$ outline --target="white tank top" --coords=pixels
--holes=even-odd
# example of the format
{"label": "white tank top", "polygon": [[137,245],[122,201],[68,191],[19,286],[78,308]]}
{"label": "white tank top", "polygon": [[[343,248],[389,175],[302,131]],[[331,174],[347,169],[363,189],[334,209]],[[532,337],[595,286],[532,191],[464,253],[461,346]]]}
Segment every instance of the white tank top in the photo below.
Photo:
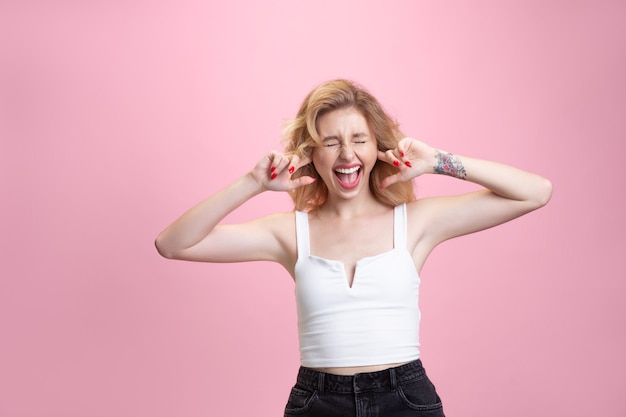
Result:
{"label": "white tank top", "polygon": [[420,279],[411,256],[407,249],[406,206],[401,205],[394,208],[394,249],[380,254],[361,259],[357,262],[352,287],[349,286],[343,263],[311,255],[309,234],[308,213],[296,211],[296,226],[298,258],[295,268],[295,288],[297,307],[300,350],[302,366],[314,368],[364,366],[412,361],[419,358],[419,330],[420,316],[418,297]]}

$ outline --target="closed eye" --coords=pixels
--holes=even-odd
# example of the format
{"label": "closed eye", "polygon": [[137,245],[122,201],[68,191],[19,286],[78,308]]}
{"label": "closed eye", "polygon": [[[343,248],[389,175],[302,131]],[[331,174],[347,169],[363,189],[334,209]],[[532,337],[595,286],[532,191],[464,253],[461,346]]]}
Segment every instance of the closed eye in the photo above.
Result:
{"label": "closed eye", "polygon": [[338,146],[340,142],[339,143],[339,139],[337,136],[333,135],[334,136],[328,136],[324,138],[323,137],[322,144],[325,147],[331,147]]}
{"label": "closed eye", "polygon": [[368,135],[363,132],[358,132],[360,133],[355,133],[352,138],[352,143],[363,144],[367,142],[368,136]]}

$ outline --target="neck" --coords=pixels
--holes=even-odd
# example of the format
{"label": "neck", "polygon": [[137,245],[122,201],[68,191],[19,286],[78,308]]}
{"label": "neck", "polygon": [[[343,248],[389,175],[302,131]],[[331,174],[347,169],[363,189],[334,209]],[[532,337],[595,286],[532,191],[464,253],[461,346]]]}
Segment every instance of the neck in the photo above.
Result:
{"label": "neck", "polygon": [[324,216],[329,216],[346,220],[351,219],[383,210],[388,209],[388,207],[377,200],[370,194],[367,196],[363,196],[363,198],[358,198],[346,200],[335,198],[329,196],[328,200],[317,209],[318,213]]}

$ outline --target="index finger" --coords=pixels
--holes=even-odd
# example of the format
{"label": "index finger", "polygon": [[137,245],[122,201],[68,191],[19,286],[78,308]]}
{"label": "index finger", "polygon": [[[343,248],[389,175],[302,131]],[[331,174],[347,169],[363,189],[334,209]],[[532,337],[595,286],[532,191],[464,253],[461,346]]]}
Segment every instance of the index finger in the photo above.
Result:
{"label": "index finger", "polygon": [[389,164],[390,165],[394,165],[395,167],[399,167],[400,163],[398,159],[398,155],[396,154],[395,150],[390,149],[386,151],[378,151],[378,155],[377,158],[382,161]]}
{"label": "index finger", "polygon": [[289,173],[292,174],[297,170],[306,165],[312,162],[312,158],[310,156],[308,157],[301,158],[297,155],[293,155],[290,161],[289,168]]}

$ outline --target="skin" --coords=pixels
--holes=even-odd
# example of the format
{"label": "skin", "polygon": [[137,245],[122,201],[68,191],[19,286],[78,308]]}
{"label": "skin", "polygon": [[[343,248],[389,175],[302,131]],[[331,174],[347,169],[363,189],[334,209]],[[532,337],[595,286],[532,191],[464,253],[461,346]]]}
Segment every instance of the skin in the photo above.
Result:
{"label": "skin", "polygon": [[[280,263],[293,276],[297,255],[294,212],[278,213],[240,224],[219,224],[224,217],[256,195],[268,191],[289,191],[314,181],[311,177],[291,178],[291,173],[312,162],[329,191],[327,202],[309,214],[311,249],[313,255],[344,262],[348,284],[353,285],[355,265],[359,259],[388,251],[393,248],[393,208],[376,201],[369,187],[368,177],[377,159],[397,167],[397,173],[385,179],[381,186],[385,187],[399,181],[408,181],[425,174],[447,175],[473,182],[482,186],[481,190],[461,195],[421,199],[407,204],[408,232],[408,249],[419,272],[432,250],[440,243],[448,239],[489,228],[511,220],[543,206],[549,201],[552,191],[551,183],[541,176],[498,163],[448,153],[411,138],[402,138],[397,148],[384,153],[377,151],[376,142],[363,115],[353,107],[333,111],[318,118],[317,127],[324,146],[314,149],[309,160],[272,151],[262,158],[252,170],[221,191],[211,196],[188,211],[163,231],[155,241],[160,254],[167,258],[207,262],[237,262],[266,260]],[[348,375],[385,369],[400,364],[374,364],[360,367],[320,368],[325,372]],[[358,181],[343,184],[334,170],[359,167]]]}

